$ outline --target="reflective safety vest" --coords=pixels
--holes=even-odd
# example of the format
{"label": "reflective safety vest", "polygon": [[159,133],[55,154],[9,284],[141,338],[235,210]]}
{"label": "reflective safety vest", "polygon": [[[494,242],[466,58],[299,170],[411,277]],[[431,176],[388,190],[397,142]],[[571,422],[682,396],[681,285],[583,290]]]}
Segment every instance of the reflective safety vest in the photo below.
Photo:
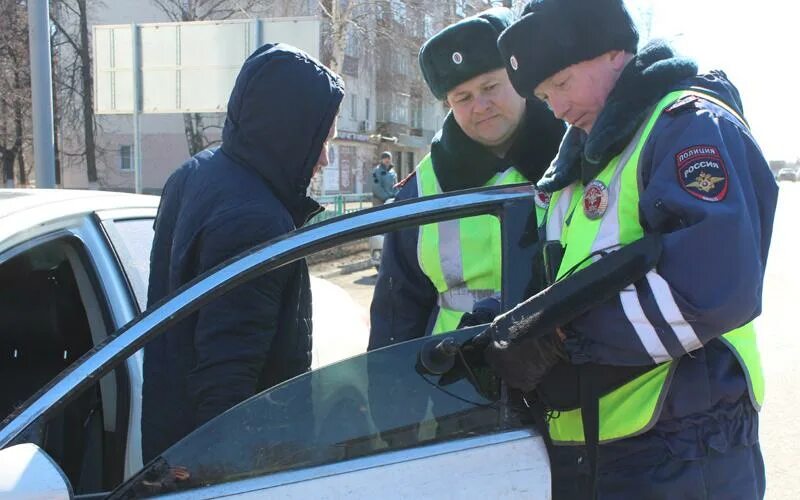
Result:
{"label": "reflective safety vest", "polygon": [[[607,186],[608,197],[606,210],[602,217],[590,219],[580,207],[584,196],[584,186],[577,182],[553,194],[545,223],[547,240],[560,240],[565,251],[558,273],[559,280],[572,270],[577,270],[591,263],[590,255],[596,251],[630,243],[643,237],[644,233],[639,218],[640,155],[657,120],[665,108],[682,98],[693,95],[712,102],[728,110],[745,124],[744,120],[726,104],[699,91],[685,90],[670,93],[658,103],[649,119],[645,121],[622,153],[611,160],[595,179]],[[677,361],[667,361],[627,382],[599,399],[599,443],[609,442],[645,432],[658,420],[663,402],[668,392]],[[739,361],[747,378],[751,400],[756,409],[760,409],[764,396],[764,381],[754,326],[749,323],[723,335],[721,339],[731,350]],[[563,411],[548,423],[552,441],[557,444],[582,444],[584,439],[581,409]]]}
{"label": "reflective safety vest", "polygon": [[[436,289],[439,309],[432,331],[433,335],[455,330],[465,312],[472,312],[475,302],[493,296],[499,299],[501,291],[501,258],[502,254],[501,227],[497,217],[490,215],[481,215],[424,225],[419,228],[417,254],[420,268],[428,277]],[[417,167],[415,176],[420,197],[441,194],[442,190],[437,179],[430,156],[426,155]],[[484,186],[494,186],[530,182],[519,172],[512,167],[491,178]],[[543,221],[544,211],[537,203],[537,216],[539,221]]]}

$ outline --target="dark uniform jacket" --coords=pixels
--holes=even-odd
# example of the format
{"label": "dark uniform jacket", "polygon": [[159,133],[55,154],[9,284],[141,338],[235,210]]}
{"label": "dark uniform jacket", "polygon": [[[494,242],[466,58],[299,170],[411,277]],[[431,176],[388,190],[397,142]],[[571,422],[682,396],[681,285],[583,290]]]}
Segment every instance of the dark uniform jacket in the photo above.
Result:
{"label": "dark uniform jacket", "polygon": [[[442,130],[434,137],[431,147],[431,160],[442,190],[446,192],[483,186],[497,173],[514,166],[532,183],[539,179],[555,155],[564,131],[564,124],[538,102],[528,102],[522,123],[511,148],[505,158],[499,158],[487,148],[468,138],[450,113],[446,118]],[[423,336],[431,332],[438,310],[436,289],[421,269],[417,258],[418,228],[414,227],[389,234],[385,237],[380,270],[371,307],[371,328],[369,350]],[[418,197],[416,181],[407,178],[395,201]]]}
{"label": "dark uniform jacket", "polygon": [[[663,472],[657,469],[669,459],[692,461],[758,445],[758,419],[748,393],[747,380],[735,356],[719,336],[754,319],[761,313],[761,294],[777,199],[777,185],[750,130],[731,111],[709,99],[691,97],[669,106],[656,121],[638,162],[641,175],[639,214],[644,231],[663,234],[663,253],[656,271],[635,285],[645,320],[632,324],[619,297],[589,311],[568,326],[565,348],[573,364],[591,363],[619,366],[640,366],[680,359],[658,420],[645,434],[601,446],[599,457],[603,476],[599,488],[603,491],[616,491],[621,498],[656,487]],[[674,56],[670,48],[655,42],[641,50],[623,72],[585,143],[566,136],[558,158],[538,186],[545,191],[556,191],[579,179],[586,184],[622,150],[658,101],[673,90],[695,89],[711,95],[742,116],[742,103],[736,89],[719,70],[699,76],[695,63]],[[716,492],[722,498],[754,497],[763,484],[752,484],[752,472]],[[674,498],[691,498],[701,482],[686,470],[683,487],[674,482]],[[573,474],[582,447],[559,446],[554,464],[562,459]],[[728,471],[733,479],[739,466],[731,461]],[[664,308],[666,295],[672,299],[676,307]],[[643,472],[635,477],[621,472],[635,469]],[[655,335],[646,343],[643,328]],[[562,498],[578,498],[577,493],[561,494]]]}
{"label": "dark uniform jacket", "polygon": [[[343,95],[341,81],[321,65],[287,45],[267,45],[258,50],[245,62],[230,99],[221,148],[201,152],[177,170],[165,185],[155,225],[148,296],[148,308],[175,292],[180,287],[234,256],[302,225],[311,215],[319,211],[319,205],[305,195],[307,187]],[[144,461],[149,461],[199,425],[258,392],[309,369],[311,346],[311,301],[308,272],[303,260],[251,281],[218,298],[145,346],[142,429]]]}

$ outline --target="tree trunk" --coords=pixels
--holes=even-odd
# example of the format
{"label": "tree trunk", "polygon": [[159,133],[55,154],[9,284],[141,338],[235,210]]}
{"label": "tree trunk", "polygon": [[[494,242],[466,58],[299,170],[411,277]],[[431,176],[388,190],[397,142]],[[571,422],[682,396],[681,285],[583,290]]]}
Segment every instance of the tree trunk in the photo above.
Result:
{"label": "tree trunk", "polygon": [[91,68],[91,58],[89,42],[86,0],[78,0],[80,35],[80,49],[79,54],[81,61],[82,107],[86,163],[88,180],[91,185],[97,183],[96,155],[96,147],[94,129],[93,96],[93,84]]}
{"label": "tree trunk", "polygon": [[206,148],[207,146],[203,132],[203,116],[199,113],[184,113],[183,115],[185,128],[185,133],[190,156],[193,156]]}
{"label": "tree trunk", "polygon": [[17,101],[15,108],[15,125],[16,137],[13,149],[15,150],[18,162],[19,170],[19,183],[22,187],[27,184],[27,175],[26,171],[22,145],[24,130],[23,115],[22,102]]}
{"label": "tree trunk", "polygon": [[60,147],[59,146],[59,135],[60,121],[57,94],[54,81],[53,90],[53,116],[54,150],[55,172],[55,183],[58,187],[62,185],[61,170]]}

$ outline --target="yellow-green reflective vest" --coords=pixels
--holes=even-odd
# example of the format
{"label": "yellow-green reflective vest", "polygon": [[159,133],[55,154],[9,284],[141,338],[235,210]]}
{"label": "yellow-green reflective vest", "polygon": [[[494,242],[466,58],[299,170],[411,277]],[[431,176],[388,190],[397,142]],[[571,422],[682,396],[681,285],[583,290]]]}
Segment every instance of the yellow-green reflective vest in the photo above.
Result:
{"label": "yellow-green reflective vest", "polygon": [[[588,257],[597,250],[630,243],[645,235],[639,220],[639,158],[655,123],[665,108],[685,96],[692,95],[714,102],[739,117],[731,108],[715,98],[697,91],[675,91],[664,97],[656,106],[649,120],[645,121],[625,150],[611,161],[595,178],[608,187],[608,205],[603,216],[594,220],[589,218],[579,206],[584,196],[584,187],[579,181],[552,195],[545,221],[547,240],[559,239],[565,251],[558,273],[559,280],[573,268],[579,269],[592,262]],[[666,361],[600,398],[599,405],[599,441],[603,443],[632,436],[647,431],[657,420],[678,362]],[[756,408],[760,409],[764,396],[764,380],[753,324],[749,323],[723,335],[721,339],[733,352],[742,366],[747,378],[751,400]],[[550,419],[549,430],[555,444],[582,444],[584,440],[581,409],[560,412],[557,418]]]}
{"label": "yellow-green reflective vest", "polygon": [[[502,250],[500,222],[494,215],[482,215],[420,226],[417,253],[420,267],[436,288],[439,310],[431,333],[435,335],[456,329],[464,313],[472,311],[475,302],[493,296],[499,298],[501,290],[501,260]],[[430,156],[426,155],[415,170],[419,197],[430,196],[442,193]],[[506,185],[529,181],[513,167],[493,176],[484,186]],[[543,220],[544,210],[537,205],[537,216],[539,221]]]}

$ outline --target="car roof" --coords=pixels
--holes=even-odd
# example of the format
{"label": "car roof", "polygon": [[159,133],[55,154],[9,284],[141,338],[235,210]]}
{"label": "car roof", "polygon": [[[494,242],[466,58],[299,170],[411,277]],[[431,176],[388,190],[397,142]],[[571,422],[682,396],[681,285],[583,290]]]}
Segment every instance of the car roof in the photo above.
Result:
{"label": "car roof", "polygon": [[159,201],[158,196],[102,191],[58,189],[0,189],[0,251],[4,250],[13,236],[23,231],[58,220],[83,216],[97,211],[136,208],[156,209]]}

